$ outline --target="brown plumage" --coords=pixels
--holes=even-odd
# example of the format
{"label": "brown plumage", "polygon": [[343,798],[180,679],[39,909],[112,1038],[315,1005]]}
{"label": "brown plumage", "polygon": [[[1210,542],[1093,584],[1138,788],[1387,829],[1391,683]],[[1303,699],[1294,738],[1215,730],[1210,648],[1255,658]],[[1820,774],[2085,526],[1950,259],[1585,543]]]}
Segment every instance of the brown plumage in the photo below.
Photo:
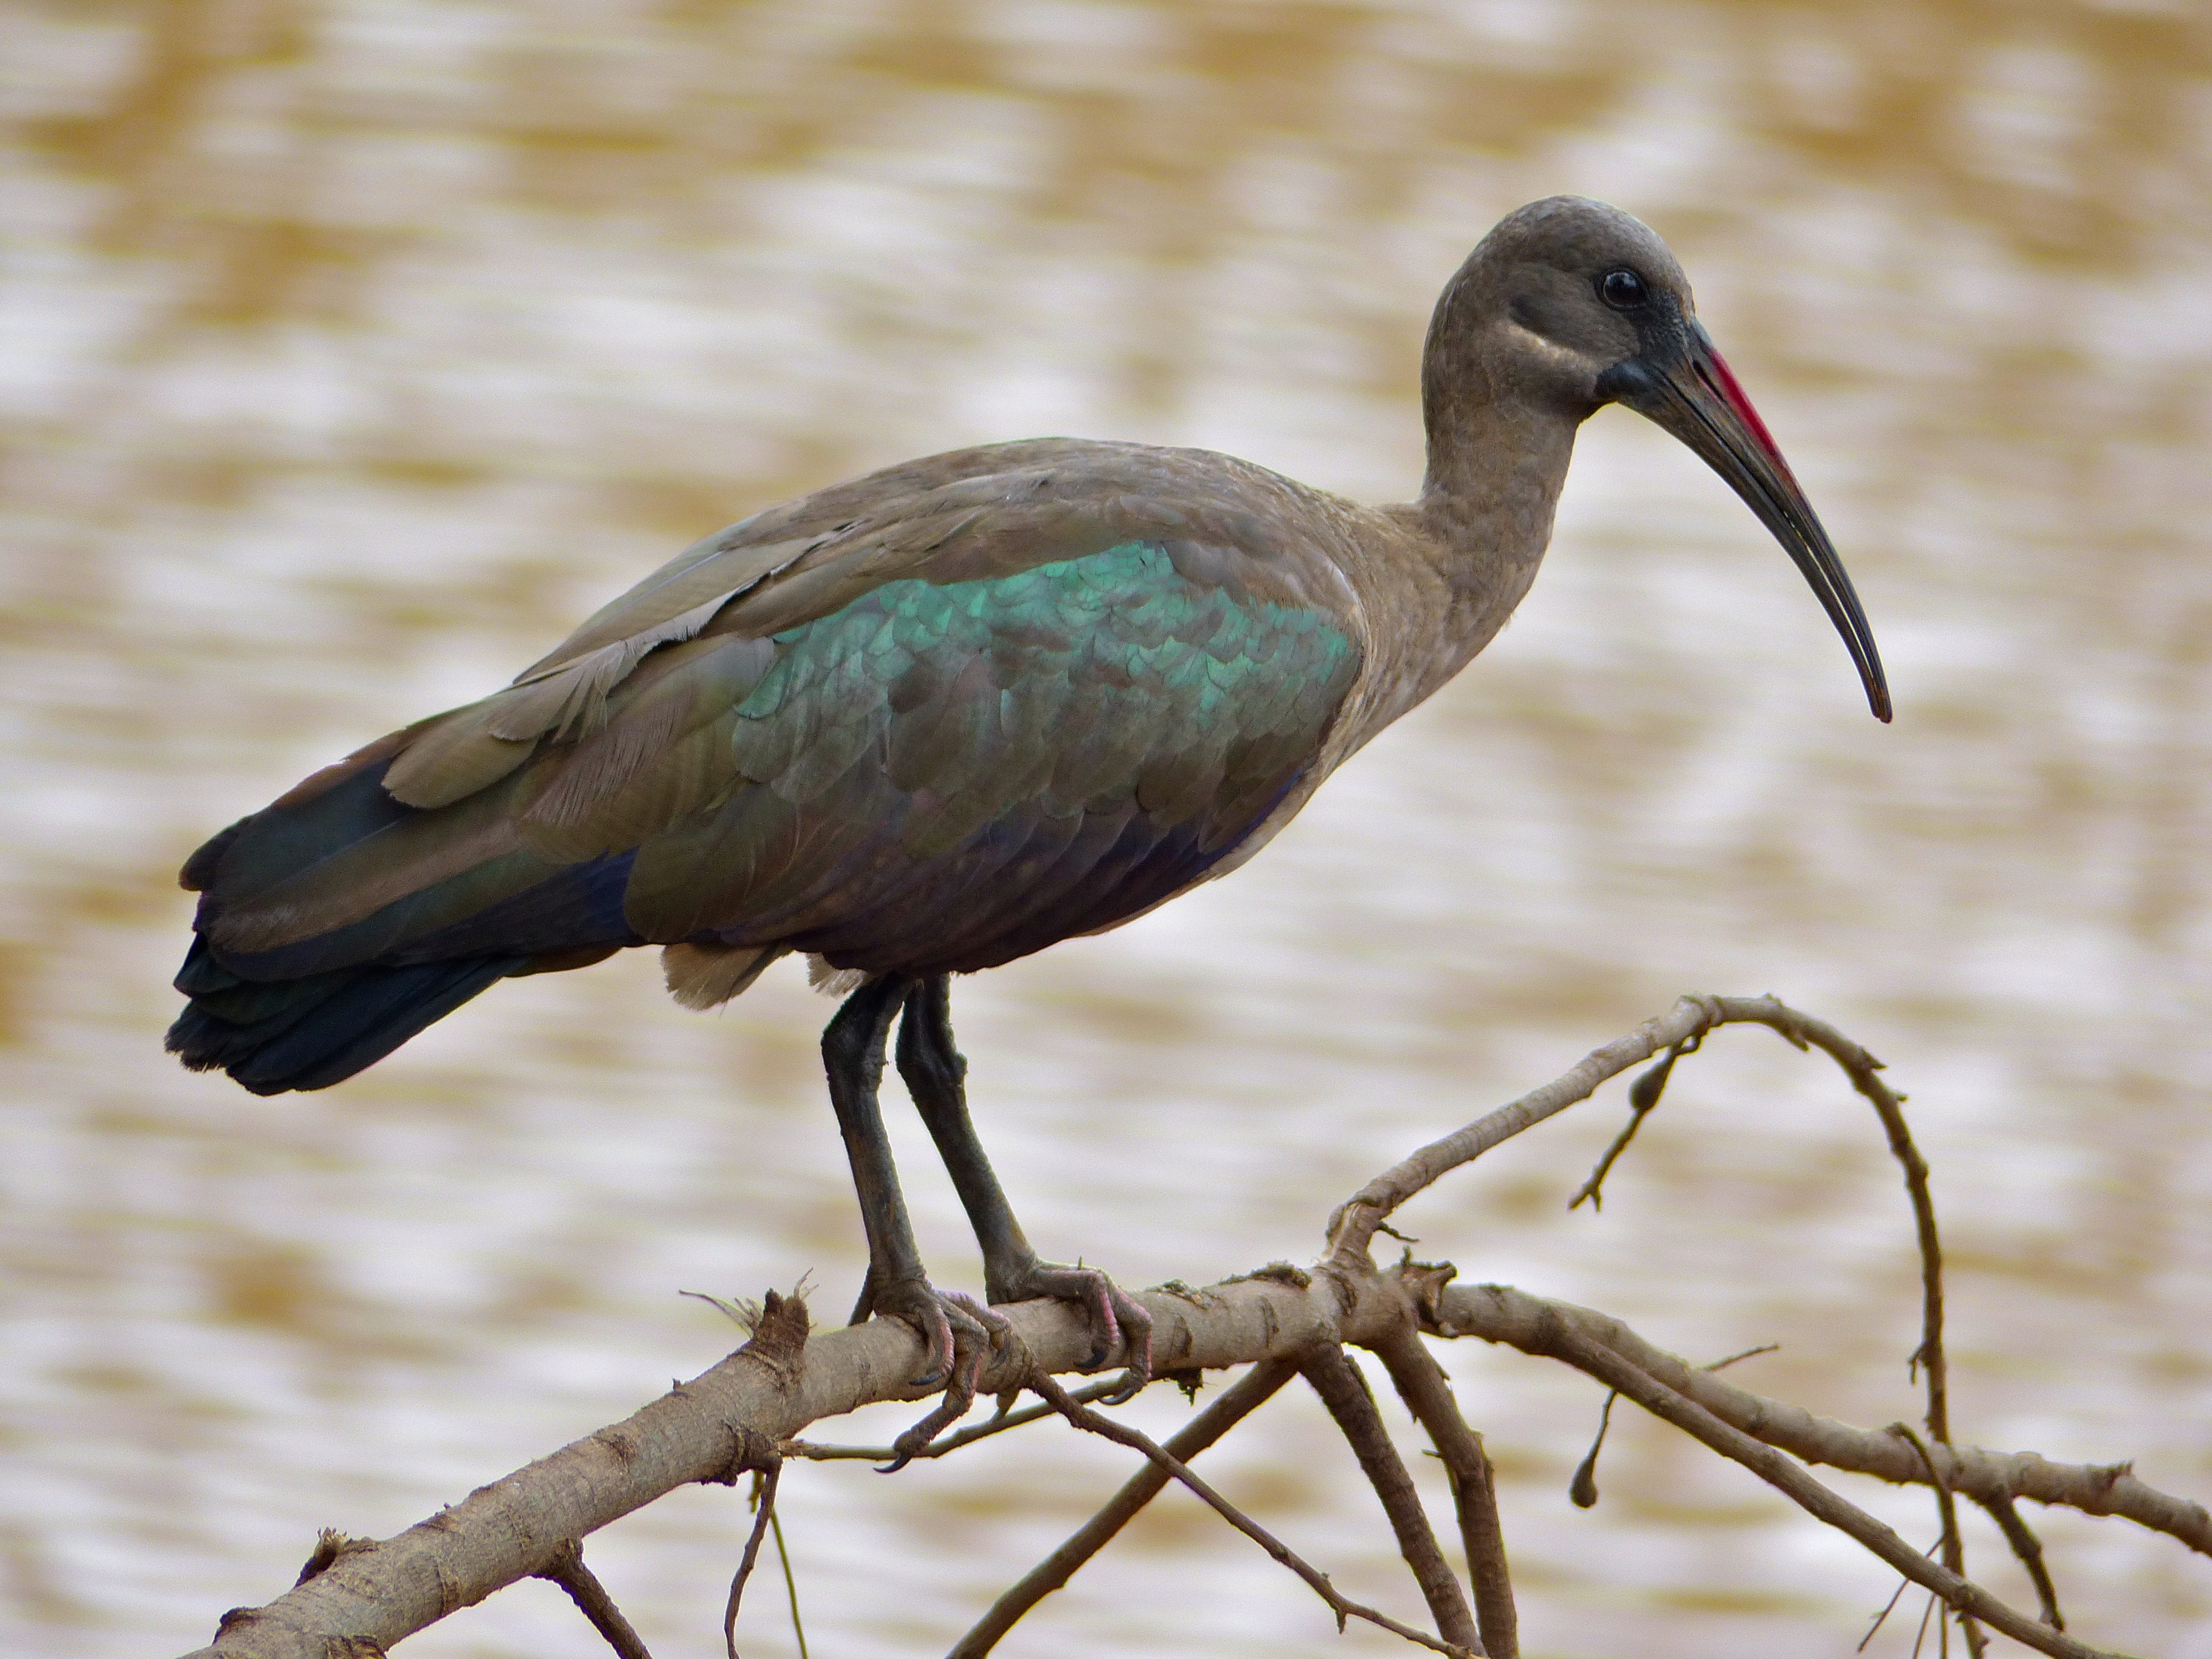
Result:
{"label": "brown plumage", "polygon": [[979,1230],[991,1296],[1075,1294],[1094,1307],[1104,1350],[1139,1310],[1094,1273],[1048,1267],[1026,1247],[966,1123],[944,980],[1122,922],[1255,854],[1347,757],[1465,665],[1502,627],[1536,573],[1579,422],[1607,401],[1626,403],[1676,434],[1728,478],[1796,560],[1847,642],[1878,717],[1889,708],[1873,640],[1834,551],[1760,422],[1695,319],[1686,279],[1663,243],[1637,221],[1599,204],[1559,197],[1510,216],[1473,252],[1438,301],[1423,365],[1428,474],[1414,501],[1371,509],[1211,453],[1048,438],[913,461],[767,510],[700,543],[596,614],[506,690],[379,740],[215,839],[186,865],[185,884],[203,892],[172,1049],[262,1092],[325,1087],[365,1066],[501,977],[582,966],[625,946],[659,944],[678,1000],[712,1006],[792,951],[858,988],[824,1039],[872,1245],[861,1310],[902,1314],[930,1334],[933,1369],[981,1317],[929,1291],[909,1237],[873,1098],[890,1026],[904,1012],[899,1060]]}

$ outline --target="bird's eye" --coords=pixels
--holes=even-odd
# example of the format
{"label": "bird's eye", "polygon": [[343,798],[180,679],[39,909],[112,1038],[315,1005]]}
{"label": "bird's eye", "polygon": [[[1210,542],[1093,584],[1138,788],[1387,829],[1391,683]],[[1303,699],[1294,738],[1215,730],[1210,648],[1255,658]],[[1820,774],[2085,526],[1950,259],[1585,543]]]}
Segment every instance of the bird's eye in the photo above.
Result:
{"label": "bird's eye", "polygon": [[1614,308],[1626,310],[1637,308],[1646,302],[1650,295],[1644,280],[1638,272],[1631,269],[1620,268],[1607,272],[1599,278],[1597,285],[1601,298]]}

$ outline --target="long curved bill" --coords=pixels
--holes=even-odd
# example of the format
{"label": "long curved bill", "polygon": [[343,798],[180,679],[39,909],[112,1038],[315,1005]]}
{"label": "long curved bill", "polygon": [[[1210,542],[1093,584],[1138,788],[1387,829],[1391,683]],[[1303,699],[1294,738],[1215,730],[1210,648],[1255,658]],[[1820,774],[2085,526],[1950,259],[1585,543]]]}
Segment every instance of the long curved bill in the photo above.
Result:
{"label": "long curved bill", "polygon": [[1886,723],[1892,719],[1892,703],[1875,642],[1855,590],[1825,531],[1769,432],[1700,324],[1685,318],[1682,331],[1668,348],[1620,365],[1601,382],[1601,390],[1644,415],[1684,442],[1729,483],[1788,551],[1820,599],[1853,658],[1875,716]]}

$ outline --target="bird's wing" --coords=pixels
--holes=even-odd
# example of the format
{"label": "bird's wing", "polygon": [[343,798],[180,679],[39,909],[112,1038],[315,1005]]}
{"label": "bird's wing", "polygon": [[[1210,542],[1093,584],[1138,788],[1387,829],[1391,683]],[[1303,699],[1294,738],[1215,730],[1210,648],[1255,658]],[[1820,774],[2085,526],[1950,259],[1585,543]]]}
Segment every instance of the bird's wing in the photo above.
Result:
{"label": "bird's wing", "polygon": [[819,949],[843,965],[915,969],[984,965],[1119,920],[1189,884],[1264,820],[1317,751],[1359,664],[1350,593],[1333,563],[1263,501],[1145,451],[1016,453],[993,470],[946,464],[927,485],[798,503],[774,523],[694,550],[610,608],[512,689],[374,744],[202,851],[186,877],[209,890],[201,925],[227,963],[253,978],[484,953],[549,957],[647,941]]}
{"label": "bird's wing", "polygon": [[1090,447],[1046,440],[948,453],[829,488],[750,517],[694,544],[596,612],[501,693],[425,724],[385,775],[386,790],[408,805],[440,807],[471,795],[532,756],[539,739],[589,733],[604,722],[608,696],[658,647],[692,639],[734,607],[761,613],[767,589],[781,592],[787,611],[793,597],[817,591],[823,572],[864,571],[884,554],[925,556],[936,534],[957,520],[998,478],[1050,476],[1054,459]]}
{"label": "bird's wing", "polygon": [[[1119,541],[1097,551],[957,582],[897,580],[778,638],[778,663],[733,714],[727,739],[746,785],[641,844],[629,878],[625,911],[641,933],[664,941],[710,935],[736,945],[777,943],[823,953],[839,966],[927,971],[981,967],[1124,919],[1195,880],[1263,821],[1316,753],[1356,670],[1358,654],[1341,619],[1256,595],[1223,576],[1249,556],[1191,544]],[[590,853],[603,839],[593,835],[566,850]]]}

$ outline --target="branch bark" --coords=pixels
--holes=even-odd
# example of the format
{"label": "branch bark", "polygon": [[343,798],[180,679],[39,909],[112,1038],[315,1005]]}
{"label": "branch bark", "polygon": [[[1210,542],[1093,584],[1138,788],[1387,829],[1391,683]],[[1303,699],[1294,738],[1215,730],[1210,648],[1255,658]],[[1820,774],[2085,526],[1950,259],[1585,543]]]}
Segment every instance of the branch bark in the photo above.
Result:
{"label": "branch bark", "polygon": [[[921,1341],[903,1322],[876,1320],[810,1338],[804,1304],[774,1297],[751,1340],[722,1362],[634,1413],[486,1486],[396,1536],[344,1553],[327,1569],[264,1607],[236,1610],[194,1659],[324,1659],[331,1641],[368,1642],[381,1649],[549,1565],[561,1547],[688,1483],[728,1484],[812,1423],[873,1402],[928,1397],[911,1385],[924,1354]],[[1344,1325],[1336,1283],[1285,1267],[1197,1292],[1151,1292],[1142,1298],[1155,1321],[1154,1352],[1162,1370],[1216,1370],[1272,1357],[1295,1361],[1340,1339]],[[1023,1383],[1029,1371],[1024,1351],[1051,1375],[1078,1370],[1089,1358],[1094,1340],[1081,1312],[1060,1303],[1031,1302],[1007,1309],[1016,1339],[983,1370],[986,1393]],[[1367,1293],[1371,1302],[1389,1293],[1378,1279]]]}
{"label": "branch bark", "polygon": [[599,1579],[584,1561],[580,1544],[572,1540],[561,1547],[538,1575],[559,1585],[614,1651],[617,1659],[651,1659],[651,1654]]}

